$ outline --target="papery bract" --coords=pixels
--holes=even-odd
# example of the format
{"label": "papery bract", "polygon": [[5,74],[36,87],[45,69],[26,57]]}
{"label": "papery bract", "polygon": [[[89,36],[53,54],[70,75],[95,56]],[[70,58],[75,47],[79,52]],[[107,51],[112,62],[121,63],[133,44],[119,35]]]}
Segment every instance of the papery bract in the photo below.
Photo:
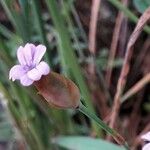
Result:
{"label": "papery bract", "polygon": [[57,73],[51,71],[47,76],[43,76],[39,81],[34,82],[34,84],[38,90],[39,94],[43,96],[45,98],[49,105],[59,108],[76,108],[79,106],[80,98],[80,93],[78,87],[69,79],[65,77],[64,76]]}
{"label": "papery bract", "polygon": [[24,47],[20,46],[17,51],[17,57],[20,64],[12,67],[9,73],[9,79],[12,79],[12,81],[19,80],[23,86],[27,86],[31,85],[34,81],[39,81],[42,75],[47,75],[50,71],[50,69],[47,63],[41,60],[46,51],[46,47],[44,45],[40,45],[36,46],[33,44],[27,43]]}

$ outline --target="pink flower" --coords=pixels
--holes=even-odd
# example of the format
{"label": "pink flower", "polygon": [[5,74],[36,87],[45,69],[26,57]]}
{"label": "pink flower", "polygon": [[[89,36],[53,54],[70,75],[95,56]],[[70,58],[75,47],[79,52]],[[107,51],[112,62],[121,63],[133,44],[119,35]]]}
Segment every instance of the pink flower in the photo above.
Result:
{"label": "pink flower", "polygon": [[33,44],[27,43],[24,47],[20,46],[17,51],[17,57],[20,64],[12,67],[9,73],[9,79],[12,79],[12,81],[19,80],[23,86],[27,86],[31,85],[34,81],[36,81],[40,80],[42,75],[47,75],[50,71],[50,69],[47,63],[41,60],[46,51],[46,47],[44,45],[40,45],[36,46]]}
{"label": "pink flower", "polygon": [[150,150],[150,130],[149,132],[141,136],[141,137],[144,141],[149,142],[143,146],[142,150]]}

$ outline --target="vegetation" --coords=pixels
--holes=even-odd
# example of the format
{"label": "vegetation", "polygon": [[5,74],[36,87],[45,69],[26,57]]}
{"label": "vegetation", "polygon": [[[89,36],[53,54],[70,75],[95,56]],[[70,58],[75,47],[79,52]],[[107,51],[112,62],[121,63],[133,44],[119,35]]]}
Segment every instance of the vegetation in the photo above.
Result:
{"label": "vegetation", "polygon": [[[0,56],[0,95],[1,103],[4,109],[0,108],[0,141],[8,143],[4,147],[9,150],[19,149],[44,150],[72,149],[79,150],[99,150],[97,149],[110,150],[141,149],[142,143],[140,136],[149,131],[150,131],[150,104],[149,85],[150,79],[149,60],[150,52],[148,51],[150,47],[150,27],[148,23],[150,19],[150,4],[149,0],[134,0],[130,1],[126,0],[94,0],[90,1],[68,0],[46,0],[42,1],[38,0],[0,0],[3,11],[0,12]],[[49,65],[51,70],[64,75],[75,83],[79,88],[81,97],[82,107],[75,109],[59,109],[49,106],[45,100],[38,93],[34,86],[24,87],[17,81],[13,82],[9,80],[9,71],[11,67],[17,63],[16,53],[19,46],[27,43],[40,44],[46,45],[47,51],[44,59]],[[114,134],[114,130],[118,131],[117,137],[115,132],[114,141],[108,133]],[[114,142],[118,140],[119,146]],[[107,128],[107,125],[113,129]],[[98,125],[95,120],[99,123]]]}

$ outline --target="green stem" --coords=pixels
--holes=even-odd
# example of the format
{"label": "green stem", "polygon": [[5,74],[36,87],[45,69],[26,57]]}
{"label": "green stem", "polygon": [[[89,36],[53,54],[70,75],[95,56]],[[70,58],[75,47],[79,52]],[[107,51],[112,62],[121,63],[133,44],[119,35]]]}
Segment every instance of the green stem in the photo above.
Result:
{"label": "green stem", "polygon": [[[123,12],[132,22],[137,23],[139,18],[133,13],[131,12],[133,11],[131,11],[119,1],[117,0],[107,0],[117,8]],[[149,26],[145,26],[144,31],[149,34],[150,34],[150,27]]]}
{"label": "green stem", "polygon": [[94,114],[90,112],[87,108],[88,107],[85,107],[81,102],[78,109],[78,110],[84,114],[89,118],[92,120],[93,120],[103,129],[112,136],[117,143],[121,145],[125,145],[123,146],[128,150],[129,150],[128,144],[127,143],[124,139],[118,132],[111,128],[106,124],[99,118]]}

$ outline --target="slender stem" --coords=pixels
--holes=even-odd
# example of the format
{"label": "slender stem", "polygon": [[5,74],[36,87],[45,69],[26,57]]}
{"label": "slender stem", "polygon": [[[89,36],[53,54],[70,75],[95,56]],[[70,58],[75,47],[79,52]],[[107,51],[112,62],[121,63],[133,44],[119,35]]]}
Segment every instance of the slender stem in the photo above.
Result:
{"label": "slender stem", "polygon": [[112,136],[117,143],[121,145],[125,145],[123,146],[127,149],[125,150],[129,150],[128,144],[127,143],[124,139],[118,132],[111,128],[106,124],[99,118],[94,114],[90,112],[87,108],[88,107],[85,107],[81,102],[78,109],[78,110],[84,114],[89,118],[93,120],[103,129]]}
{"label": "slender stem", "polygon": [[116,131],[115,131],[107,126],[104,122],[95,115],[92,113],[81,103],[79,109],[80,113],[81,112],[91,119],[96,121],[100,126],[102,128],[107,132],[113,136],[116,135]]}

